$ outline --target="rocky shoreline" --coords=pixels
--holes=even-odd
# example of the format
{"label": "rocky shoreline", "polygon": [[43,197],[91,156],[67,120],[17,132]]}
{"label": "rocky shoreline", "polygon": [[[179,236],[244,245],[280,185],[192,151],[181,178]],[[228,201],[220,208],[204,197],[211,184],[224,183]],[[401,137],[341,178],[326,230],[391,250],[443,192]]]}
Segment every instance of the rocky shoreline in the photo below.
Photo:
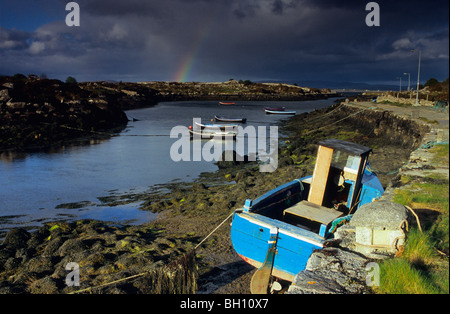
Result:
{"label": "rocky shoreline", "polygon": [[83,90],[75,83],[64,83],[58,80],[48,80],[2,77],[0,81],[0,151],[9,150],[19,151],[28,150],[39,150],[62,145],[75,140],[86,137],[100,139],[108,138],[115,132],[123,130],[128,121],[126,114],[114,103]]}
{"label": "rocky shoreline", "polygon": [[230,81],[222,83],[187,83],[165,82],[121,83],[100,82],[68,83],[53,79],[40,79],[33,74],[28,77],[17,75],[13,77],[0,77],[0,151],[11,151],[40,150],[86,140],[86,138],[105,139],[124,129],[129,120],[123,110],[134,109],[153,106],[160,102],[198,100],[196,101],[215,100],[219,101],[234,100],[264,100],[291,101],[324,99],[339,96],[326,89],[316,89],[284,84],[277,84]]}
{"label": "rocky shoreline", "polygon": [[[217,172],[203,175],[195,183],[174,183],[164,186],[164,192],[132,193],[109,199],[110,205],[142,201],[141,209],[159,213],[159,218],[151,223],[139,226],[121,226],[93,221],[59,222],[48,224],[33,232],[22,229],[10,230],[0,248],[0,293],[68,293],[84,289],[84,293],[152,293],[176,291],[196,291],[200,293],[249,293],[249,283],[253,269],[240,260],[232,248],[229,239],[229,224],[225,224],[198,246],[201,241],[248,198],[254,198],[286,182],[312,173],[318,140],[332,137],[356,142],[373,148],[374,152],[370,159],[371,165],[379,174],[381,182],[386,186],[390,183],[396,172],[409,158],[410,154],[420,143],[422,137],[429,131],[428,127],[410,120],[400,118],[386,111],[363,110],[345,105],[335,105],[328,108],[296,116],[286,122],[282,127],[291,135],[281,141],[279,167],[274,173],[259,173],[257,164],[223,164]],[[65,281],[69,272],[65,268],[71,262],[80,266],[80,287],[68,287]],[[174,274],[178,281],[175,285],[158,284],[166,274]],[[185,256],[196,256],[186,262]],[[179,265],[174,268],[164,268],[168,265]]]}

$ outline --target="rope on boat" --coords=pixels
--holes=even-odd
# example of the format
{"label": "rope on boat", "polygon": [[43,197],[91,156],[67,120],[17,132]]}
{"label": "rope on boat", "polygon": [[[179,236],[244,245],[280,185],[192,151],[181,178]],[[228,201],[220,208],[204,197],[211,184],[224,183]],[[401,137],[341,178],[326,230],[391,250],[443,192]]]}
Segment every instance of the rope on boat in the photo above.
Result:
{"label": "rope on boat", "polygon": [[195,250],[199,247],[212,235],[226,222],[229,218],[231,218],[234,213],[234,210],[230,215],[221,222],[216,228],[201,241],[194,249]]}
{"label": "rope on boat", "polygon": [[[194,252],[209,238],[228,220],[231,218],[234,213],[234,211],[229,215],[213,230],[196,246],[195,246],[194,250],[189,253],[185,254],[176,260],[172,262],[169,265],[161,267],[164,269],[167,268],[173,270],[175,267],[175,273],[177,268],[181,263],[185,266],[193,261],[189,261],[196,258]],[[96,286],[83,289],[71,292],[70,294],[77,294],[86,292],[91,291],[94,289],[102,288],[108,286],[120,283],[148,275],[153,274],[159,281],[164,279],[169,280],[173,278],[160,278],[163,276],[156,270],[150,271],[144,272],[138,274],[123,278],[110,282]],[[160,283],[158,287],[161,291]],[[181,293],[186,293],[186,291],[181,291]],[[168,277],[173,277],[171,276],[165,276]]]}

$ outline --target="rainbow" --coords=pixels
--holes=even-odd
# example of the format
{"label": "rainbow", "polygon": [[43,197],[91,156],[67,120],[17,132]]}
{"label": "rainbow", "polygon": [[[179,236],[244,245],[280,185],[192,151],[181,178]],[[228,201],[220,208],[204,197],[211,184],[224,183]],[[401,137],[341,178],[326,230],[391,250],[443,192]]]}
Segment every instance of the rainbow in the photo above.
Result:
{"label": "rainbow", "polygon": [[213,25],[216,20],[217,13],[221,11],[216,6],[216,10],[215,14],[211,14],[209,19],[205,22],[203,26],[198,33],[197,38],[194,42],[190,50],[183,59],[179,68],[176,72],[174,79],[175,82],[186,82],[190,75],[194,64],[199,53],[201,49],[209,34],[213,28]]}
{"label": "rainbow", "polygon": [[179,69],[176,73],[174,80],[176,82],[186,82],[192,69],[195,62],[195,60],[204,40],[200,39],[198,39],[193,47],[189,52],[184,58]]}

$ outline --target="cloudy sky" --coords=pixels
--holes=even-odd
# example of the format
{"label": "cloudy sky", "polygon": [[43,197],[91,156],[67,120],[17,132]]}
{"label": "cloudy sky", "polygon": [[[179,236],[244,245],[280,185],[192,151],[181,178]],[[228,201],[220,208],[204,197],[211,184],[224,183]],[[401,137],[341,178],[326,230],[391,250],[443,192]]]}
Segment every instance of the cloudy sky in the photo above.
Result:
{"label": "cloudy sky", "polygon": [[418,50],[422,55],[421,82],[433,77],[443,81],[449,74],[449,5],[447,0],[379,0],[380,14],[380,26],[367,27],[366,22],[366,5],[371,1],[297,0],[77,0],[80,10],[80,27],[66,26],[67,0],[0,0],[0,75],[44,73],[49,77],[63,79],[70,75],[81,81],[105,80],[142,81],[226,81],[230,78],[257,81],[266,80],[297,81],[314,80],[377,83],[395,83],[401,75],[405,83],[410,72],[412,81],[417,80]]}

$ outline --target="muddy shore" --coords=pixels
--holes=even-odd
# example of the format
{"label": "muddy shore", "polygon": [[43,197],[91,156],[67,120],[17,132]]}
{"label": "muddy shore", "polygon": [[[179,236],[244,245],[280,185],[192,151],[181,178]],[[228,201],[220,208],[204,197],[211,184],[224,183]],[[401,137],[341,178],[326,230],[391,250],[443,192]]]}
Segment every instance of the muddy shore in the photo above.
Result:
{"label": "muddy shore", "polygon": [[[253,199],[274,188],[289,181],[312,173],[318,141],[327,138],[337,138],[355,142],[373,148],[370,163],[384,186],[388,185],[396,175],[397,170],[408,161],[410,154],[419,144],[422,138],[429,130],[427,126],[407,119],[400,118],[387,111],[377,111],[342,105],[336,106],[293,117],[281,126],[290,136],[280,140],[279,162],[277,171],[270,173],[259,173],[259,166],[253,163],[240,164],[231,162],[220,164],[220,169],[214,173],[206,173],[193,183],[174,183],[146,193],[132,193],[104,200],[111,205],[142,201],[141,209],[159,213],[159,219],[148,224],[137,226],[121,226],[94,221],[60,222],[48,224],[33,232],[22,229],[14,229],[8,233],[0,248],[0,293],[68,293],[85,289],[82,293],[162,293],[166,292],[229,293],[249,293],[250,278],[254,270],[243,262],[234,252],[229,239],[229,220],[197,248],[198,244],[248,198]],[[70,271],[65,269],[70,262],[79,264],[80,286],[70,287],[66,285],[66,278]],[[175,278],[171,288],[163,276]],[[186,254],[195,258],[180,260]],[[132,276],[136,277],[121,281]],[[170,264],[176,267],[166,267]]]}

